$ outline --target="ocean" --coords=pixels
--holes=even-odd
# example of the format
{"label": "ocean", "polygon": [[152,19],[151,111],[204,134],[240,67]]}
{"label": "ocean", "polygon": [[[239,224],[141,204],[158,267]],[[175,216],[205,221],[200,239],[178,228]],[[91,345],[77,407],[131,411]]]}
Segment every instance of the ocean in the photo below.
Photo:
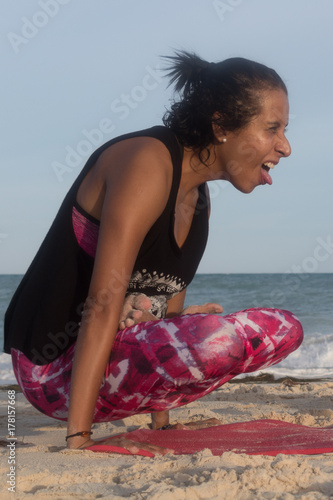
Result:
{"label": "ocean", "polygon": [[[275,307],[292,311],[301,320],[304,331],[304,341],[300,348],[279,364],[260,372],[270,374],[275,378],[290,377],[305,379],[320,379],[333,378],[333,273],[327,274],[301,273],[303,274],[198,274],[188,288],[187,294],[186,305],[210,302],[217,302],[224,307],[223,315],[252,307]],[[0,275],[0,341],[3,346],[3,317],[10,300],[22,277],[21,275]],[[16,382],[12,369],[9,355],[0,353],[0,385],[8,385]]]}

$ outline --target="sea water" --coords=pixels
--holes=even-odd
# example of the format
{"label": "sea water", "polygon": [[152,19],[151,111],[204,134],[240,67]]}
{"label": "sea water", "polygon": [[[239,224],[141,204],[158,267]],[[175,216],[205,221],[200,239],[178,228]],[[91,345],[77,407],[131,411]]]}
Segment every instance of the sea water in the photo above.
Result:
{"label": "sea water", "polygon": [[[333,378],[333,274],[303,274],[198,274],[188,288],[186,301],[186,305],[201,304],[208,302],[215,302],[221,304],[224,309],[223,314],[227,314],[252,307],[274,307],[291,311],[300,319],[304,329],[304,341],[300,348],[279,364],[260,372],[268,373],[277,378],[287,376],[306,379]],[[0,341],[3,346],[3,317],[10,300],[22,277],[18,275],[0,275]],[[2,353],[0,357],[0,385],[7,385],[16,382],[12,369],[9,355]]]}

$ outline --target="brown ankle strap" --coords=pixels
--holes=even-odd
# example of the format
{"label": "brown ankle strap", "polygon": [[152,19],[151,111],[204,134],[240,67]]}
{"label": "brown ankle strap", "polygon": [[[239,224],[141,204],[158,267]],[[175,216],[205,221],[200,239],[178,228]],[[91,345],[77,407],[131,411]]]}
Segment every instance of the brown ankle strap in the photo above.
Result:
{"label": "brown ankle strap", "polygon": [[83,432],[78,432],[74,434],[66,436],[66,441],[70,438],[78,436],[84,437],[88,437],[93,433],[89,431],[81,431]]}

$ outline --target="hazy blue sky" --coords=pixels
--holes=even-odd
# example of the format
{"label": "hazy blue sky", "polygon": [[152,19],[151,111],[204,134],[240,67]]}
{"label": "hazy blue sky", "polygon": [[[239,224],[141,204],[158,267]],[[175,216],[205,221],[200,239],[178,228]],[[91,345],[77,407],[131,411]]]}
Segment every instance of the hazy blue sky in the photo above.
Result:
{"label": "hazy blue sky", "polygon": [[276,69],[286,82],[289,90],[291,115],[288,136],[294,152],[273,171],[273,186],[260,186],[250,195],[241,194],[226,182],[211,184],[212,212],[209,243],[199,272],[333,272],[332,186],[333,182],[332,148],[333,76],[333,2],[329,0],[167,0],[16,0],[1,3],[0,11],[2,76],[0,83],[1,106],[0,273],[23,273],[37,250],[64,196],[92,150],[105,141],[120,134],[161,123],[161,118],[172,94],[158,68],[161,64],[160,55],[171,55],[174,48],[194,51],[207,60],[217,61],[234,56],[243,56],[266,64]]}

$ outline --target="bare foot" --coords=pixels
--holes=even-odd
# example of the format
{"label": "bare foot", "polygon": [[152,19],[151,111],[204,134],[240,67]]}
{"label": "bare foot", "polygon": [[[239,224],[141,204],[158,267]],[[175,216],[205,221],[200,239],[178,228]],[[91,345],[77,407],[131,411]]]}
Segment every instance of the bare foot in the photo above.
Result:
{"label": "bare foot", "polygon": [[140,322],[145,321],[156,319],[149,311],[152,306],[151,300],[144,294],[132,294],[127,296],[124,302],[123,308],[119,323],[119,329],[122,330],[127,327],[130,327]]}
{"label": "bare foot", "polygon": [[214,303],[206,303],[202,305],[192,305],[187,307],[183,310],[182,315],[191,314],[199,314],[197,313],[206,314],[218,314],[223,312],[223,309],[221,305]]}

